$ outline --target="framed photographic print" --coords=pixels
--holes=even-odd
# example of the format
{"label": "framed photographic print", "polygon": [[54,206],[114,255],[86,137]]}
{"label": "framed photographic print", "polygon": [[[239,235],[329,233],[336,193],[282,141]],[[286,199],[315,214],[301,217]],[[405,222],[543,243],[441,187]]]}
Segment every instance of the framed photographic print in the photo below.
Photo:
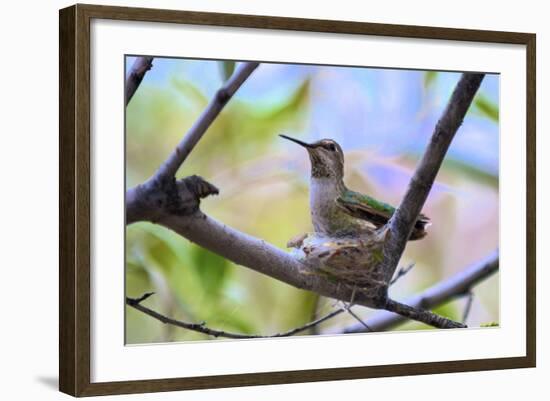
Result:
{"label": "framed photographic print", "polygon": [[162,391],[530,367],[535,364],[535,34],[86,5],[76,5],[60,11],[60,391],[76,396]]}

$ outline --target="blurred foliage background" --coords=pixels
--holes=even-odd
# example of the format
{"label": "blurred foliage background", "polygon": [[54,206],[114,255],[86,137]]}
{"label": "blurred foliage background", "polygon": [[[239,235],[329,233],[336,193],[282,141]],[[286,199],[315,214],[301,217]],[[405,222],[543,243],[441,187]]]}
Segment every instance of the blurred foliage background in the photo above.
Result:
{"label": "blurred foliage background", "polygon": [[[304,150],[278,137],[281,132],[309,141],[327,137],[338,141],[346,153],[346,183],[350,188],[370,194],[389,203],[398,204],[415,167],[459,77],[459,73],[443,72],[262,63],[235,95],[197,146],[179,172],[178,177],[199,174],[220,188],[220,195],[203,200],[201,207],[207,213],[231,226],[283,248],[289,238],[311,230],[308,204],[309,160]],[[193,244],[165,228],[150,223],[137,223],[126,228],[126,295],[134,298],[150,291],[157,293],[146,301],[148,306],[167,316],[191,322],[205,322],[211,328],[254,334],[271,334],[299,326],[332,309],[334,301],[300,290],[237,265]],[[433,222],[426,239],[410,243],[401,261],[403,265],[414,262],[415,268],[391,288],[392,297],[402,300],[457,272],[497,248],[499,239],[499,195],[498,191],[499,145],[499,75],[487,75],[453,143],[424,209]],[[235,62],[156,58],[126,110],[126,184],[129,188],[147,179],[167,156],[197,118],[214,94],[235,68]],[[126,308],[126,342],[130,344],[211,339],[204,335],[165,325],[131,308]],[[497,274],[474,289],[474,299],[467,323],[474,326],[499,320],[499,282]],[[465,298],[445,304],[438,312],[461,321],[465,305]],[[351,316],[342,314],[320,326],[319,330],[333,330],[355,322]],[[429,328],[411,321],[398,329],[405,330]],[[376,311],[355,307],[356,313],[365,318]],[[135,58],[127,57],[127,73]]]}

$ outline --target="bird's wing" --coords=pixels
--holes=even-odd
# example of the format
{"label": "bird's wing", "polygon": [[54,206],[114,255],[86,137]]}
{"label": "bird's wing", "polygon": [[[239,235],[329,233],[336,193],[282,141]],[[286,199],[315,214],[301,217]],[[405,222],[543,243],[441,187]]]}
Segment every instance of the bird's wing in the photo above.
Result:
{"label": "bird's wing", "polygon": [[[377,227],[380,227],[386,224],[395,211],[395,207],[383,202],[377,200],[367,195],[350,190],[346,190],[337,200],[337,202],[346,212],[354,217],[366,220],[372,223]],[[415,228],[418,230],[423,230],[430,224],[430,219],[423,214],[420,214],[415,224]]]}
{"label": "bird's wing", "polygon": [[380,227],[387,223],[389,219],[395,211],[394,207],[388,204],[379,201],[367,195],[349,190],[346,190],[337,200],[337,202],[346,212],[354,217],[366,220],[372,223],[377,227]]}

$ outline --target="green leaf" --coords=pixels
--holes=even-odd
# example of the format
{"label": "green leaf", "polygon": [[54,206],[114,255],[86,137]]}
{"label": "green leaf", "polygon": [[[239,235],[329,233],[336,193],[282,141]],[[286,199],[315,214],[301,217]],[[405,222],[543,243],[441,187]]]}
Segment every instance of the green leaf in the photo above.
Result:
{"label": "green leaf", "polygon": [[438,73],[435,71],[426,71],[424,75],[424,88],[427,88],[431,86],[435,81],[437,77]]}
{"label": "green leaf", "polygon": [[[498,174],[494,174],[472,165],[457,159],[447,158],[443,161],[442,168],[461,175],[494,188],[499,188],[499,179]],[[404,159],[411,162],[417,163],[421,157],[419,154],[408,153],[403,155]]]}
{"label": "green leaf", "polygon": [[452,320],[459,321],[461,317],[459,315],[459,311],[456,306],[456,303],[453,303],[453,300],[442,305],[441,305],[434,309],[433,308],[433,312],[437,314],[448,318]]}
{"label": "green leaf", "polygon": [[178,260],[177,256],[171,249],[163,240],[158,238],[152,237],[144,244],[148,257],[152,259],[154,263],[163,273],[163,275],[168,276],[172,267],[176,264]]}
{"label": "green leaf", "polygon": [[235,69],[236,63],[233,61],[223,61],[221,62],[220,63],[220,69],[223,81],[227,81],[232,75]]}
{"label": "green leaf", "polygon": [[192,251],[196,247],[182,237],[163,227],[147,223],[140,223],[141,233],[144,236],[138,248],[144,252],[143,256],[153,264],[164,276],[173,296],[180,302],[180,306],[192,308],[199,310],[200,306],[196,301],[206,295],[202,284],[204,280],[202,272],[196,265]]}
{"label": "green leaf", "polygon": [[191,256],[193,260],[193,265],[199,277],[203,291],[210,295],[218,295],[223,287],[230,271],[231,264],[224,258],[199,246],[193,246],[191,249]]}
{"label": "green leaf", "polygon": [[125,276],[126,286],[126,294],[130,296],[137,296],[141,295],[145,291],[153,288],[150,279],[149,275],[143,265],[126,261],[126,272]]}
{"label": "green leaf", "polygon": [[484,323],[480,324],[480,327],[499,327],[499,323],[497,322],[486,322],[488,323]]}
{"label": "green leaf", "polygon": [[[288,322],[290,323],[289,328],[299,327],[300,326],[311,321],[313,315],[312,311],[317,304],[318,294],[308,291],[291,289],[292,293],[297,295],[294,296],[296,305],[294,313],[293,322],[289,318]],[[292,315],[287,310],[288,318]],[[306,331],[301,334],[307,334],[308,331]]]}
{"label": "green leaf", "polygon": [[458,173],[462,174],[476,181],[495,188],[499,188],[499,179],[498,175],[493,174],[471,165],[462,161],[455,159],[451,159],[449,158],[443,161],[443,167],[452,171]]}
{"label": "green leaf", "polygon": [[230,311],[221,309],[215,311],[217,318],[215,319],[210,319],[207,321],[207,325],[211,325],[211,327],[221,330],[229,331],[233,331],[245,334],[266,334],[264,333],[258,333],[257,329],[254,324],[250,317],[244,317]]}
{"label": "green leaf", "polygon": [[148,234],[161,241],[169,248],[171,252],[181,265],[188,265],[191,261],[188,251],[188,241],[182,237],[163,227],[152,224],[143,224],[144,231],[146,230]]}
{"label": "green leaf", "polygon": [[269,119],[273,119],[280,118],[287,115],[287,114],[294,113],[299,109],[306,103],[309,98],[310,90],[310,80],[306,79],[290,94],[286,101],[282,104],[271,108],[269,114],[265,115]]}
{"label": "green leaf", "polygon": [[474,105],[477,111],[482,115],[486,117],[495,122],[499,122],[499,109],[498,104],[496,104],[489,99],[483,95],[478,93],[474,100]]}
{"label": "green leaf", "polygon": [[203,107],[208,104],[209,100],[201,91],[198,87],[187,81],[174,77],[170,80],[174,88],[183,95],[184,99],[202,108]]}

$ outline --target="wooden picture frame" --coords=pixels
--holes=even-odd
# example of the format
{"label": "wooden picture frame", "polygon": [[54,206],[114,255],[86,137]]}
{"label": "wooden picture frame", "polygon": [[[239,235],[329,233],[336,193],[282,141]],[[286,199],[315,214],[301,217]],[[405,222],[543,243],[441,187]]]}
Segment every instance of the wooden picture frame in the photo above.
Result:
{"label": "wooden picture frame", "polygon": [[[61,391],[74,396],[85,396],[273,384],[368,378],[531,367],[535,367],[536,355],[535,268],[536,231],[535,218],[536,175],[535,102],[535,41],[535,34],[352,22],[167,10],[85,5],[76,5],[59,11],[60,39],[60,88],[60,200],[59,207],[60,215],[59,366],[59,386]],[[90,159],[91,123],[90,98],[90,21],[99,19],[262,29],[377,36],[524,45],[526,49],[526,106],[527,182],[526,249],[526,356],[356,367],[349,367],[223,375],[108,382],[91,382],[90,279],[91,264],[90,235],[91,198],[90,193],[91,164]]]}

